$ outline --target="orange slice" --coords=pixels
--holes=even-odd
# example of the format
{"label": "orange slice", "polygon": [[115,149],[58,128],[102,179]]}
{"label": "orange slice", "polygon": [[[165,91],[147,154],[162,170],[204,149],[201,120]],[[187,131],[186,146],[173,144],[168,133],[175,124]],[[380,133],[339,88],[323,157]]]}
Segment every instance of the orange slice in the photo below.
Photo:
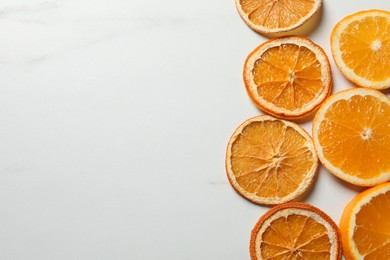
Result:
{"label": "orange slice", "polygon": [[250,28],[258,32],[270,37],[286,35],[299,35],[306,34],[315,27],[319,20],[320,15],[319,11],[323,0],[235,0],[237,9],[241,17]]}
{"label": "orange slice", "polygon": [[269,40],[258,47],[249,55],[245,62],[243,74],[247,91],[252,100],[259,108],[268,113],[279,118],[290,119],[302,118],[311,113],[314,109],[318,107],[331,91],[332,85],[331,69],[326,55],[323,49],[308,39],[303,37],[293,36]]}
{"label": "orange slice", "polygon": [[292,200],[296,198],[306,191],[313,182],[317,172],[318,161],[311,138],[300,126],[294,123],[274,118],[270,116],[263,115],[249,119],[239,126],[233,134],[228,143],[226,158],[226,169],[228,178],[234,189],[243,196],[254,203],[273,205]]}
{"label": "orange slice", "polygon": [[377,89],[384,89],[390,87],[390,12],[378,10],[368,10],[359,12],[346,17],[339,22],[332,31],[331,38],[331,44],[332,54],[337,66],[340,70],[349,80],[362,87]]}
{"label": "orange slice", "polygon": [[340,229],[344,252],[346,259],[380,259],[378,260],[390,259],[390,183],[385,183],[365,191],[357,195],[345,208],[340,221]]}
{"label": "orange slice", "polygon": [[372,186],[390,180],[390,99],[379,91],[361,88],[354,88],[336,94],[327,99],[318,111],[313,122],[313,137],[318,156],[324,166],[332,173],[336,176],[350,183],[361,186]]}
{"label": "orange slice", "polygon": [[273,208],[260,218],[251,233],[250,248],[251,260],[270,259],[280,260],[289,259],[303,259],[308,260],[333,259],[341,259],[342,253],[341,241],[339,231],[337,226],[331,218],[319,209],[308,204],[292,202],[279,205]]}

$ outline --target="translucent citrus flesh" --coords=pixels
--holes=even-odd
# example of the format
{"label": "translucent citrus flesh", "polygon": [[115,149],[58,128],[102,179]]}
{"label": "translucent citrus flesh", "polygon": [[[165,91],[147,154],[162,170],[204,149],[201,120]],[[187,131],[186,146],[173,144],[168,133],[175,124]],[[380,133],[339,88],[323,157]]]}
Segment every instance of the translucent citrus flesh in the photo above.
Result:
{"label": "translucent citrus flesh", "polygon": [[379,176],[383,173],[390,172],[390,106],[387,104],[372,96],[362,96],[356,95],[347,100],[341,100],[337,101],[331,105],[325,114],[324,119],[321,123],[319,128],[318,137],[319,142],[322,147],[324,156],[331,164],[340,169],[346,174],[364,179],[367,179]]}
{"label": "translucent citrus flesh", "polygon": [[281,108],[291,110],[300,108],[309,103],[321,93],[324,89],[321,77],[321,64],[317,59],[315,54],[307,48],[302,46],[298,46],[294,44],[283,44],[280,46],[270,48],[262,55],[260,59],[255,62],[252,73],[257,89],[258,95],[267,101],[272,103]]}
{"label": "translucent citrus flesh", "polygon": [[370,202],[364,205],[356,215],[356,226],[354,230],[353,239],[360,254],[365,256],[365,259],[390,259],[390,191],[387,192],[374,197]]}
{"label": "translucent citrus flesh", "polygon": [[231,159],[232,169],[238,183],[242,187],[248,192],[261,197],[274,198],[282,198],[296,190],[313,166],[313,155],[307,146],[307,142],[303,136],[294,129],[285,125],[279,121],[266,121],[262,122],[253,122],[244,129],[241,134],[237,137],[232,146],[232,155]]}
{"label": "translucent citrus flesh", "polygon": [[292,214],[286,217],[282,217],[274,220],[262,235],[262,242],[260,246],[262,257],[266,259],[330,259],[330,253],[331,243],[325,226],[319,223],[310,217],[301,215]]}
{"label": "translucent citrus flesh", "polygon": [[287,28],[291,26],[296,24],[312,10],[315,4],[314,0],[260,0],[241,0],[240,2],[242,10],[248,15],[248,19],[254,24],[263,26],[270,29],[281,28]]}
{"label": "translucent citrus flesh", "polygon": [[342,58],[347,67],[353,70],[355,74],[371,81],[383,81],[390,78],[390,19],[379,16],[368,17],[357,20],[349,24],[345,29],[340,36],[340,50],[342,54]]}

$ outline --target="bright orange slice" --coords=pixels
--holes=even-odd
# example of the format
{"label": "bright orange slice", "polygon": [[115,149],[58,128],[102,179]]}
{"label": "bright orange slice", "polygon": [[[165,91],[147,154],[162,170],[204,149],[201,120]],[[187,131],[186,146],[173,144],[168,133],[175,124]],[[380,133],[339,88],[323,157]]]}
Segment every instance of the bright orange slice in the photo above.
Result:
{"label": "bright orange slice", "polygon": [[365,191],[357,195],[345,208],[340,221],[340,229],[344,252],[346,259],[376,259],[381,260],[390,259],[390,183],[385,183]]}
{"label": "bright orange slice", "polygon": [[363,186],[372,186],[390,180],[390,101],[387,96],[375,90],[360,88],[354,88],[336,94],[327,99],[318,111],[313,122],[313,138],[317,153],[323,165],[332,173],[336,176],[352,184]]}
{"label": "bright orange slice", "polygon": [[341,259],[342,253],[341,241],[339,231],[337,226],[331,218],[319,209],[307,204],[294,202],[280,205],[273,208],[260,218],[251,233],[250,252],[252,260],[269,259],[281,260],[288,259],[299,259],[312,260],[330,259],[332,260]]}
{"label": "bright orange slice", "polygon": [[226,169],[229,180],[236,191],[249,200],[256,203],[273,205],[293,200],[306,191],[313,182],[317,172],[318,161],[311,138],[300,126],[294,123],[264,115],[252,118],[246,121],[237,128],[230,139],[228,144],[226,158]]}
{"label": "bright orange slice", "polygon": [[272,37],[286,35],[301,35],[307,33],[315,27],[319,19],[319,11],[323,0],[235,0],[237,9],[241,17],[248,26],[252,29],[267,36]]}
{"label": "bright orange slice", "polygon": [[267,41],[255,49],[248,57],[245,62],[243,74],[246,87],[248,93],[255,105],[267,113],[280,118],[289,119],[301,118],[311,113],[314,109],[318,107],[331,91],[332,81],[330,66],[326,55],[322,48],[315,44],[307,38],[301,37],[293,36],[291,37],[284,37]]}
{"label": "bright orange slice", "polygon": [[340,71],[351,81],[359,86],[377,89],[384,89],[390,87],[390,12],[378,10],[370,10],[356,13],[346,17],[337,24],[333,30],[331,36],[331,45],[333,57]]}

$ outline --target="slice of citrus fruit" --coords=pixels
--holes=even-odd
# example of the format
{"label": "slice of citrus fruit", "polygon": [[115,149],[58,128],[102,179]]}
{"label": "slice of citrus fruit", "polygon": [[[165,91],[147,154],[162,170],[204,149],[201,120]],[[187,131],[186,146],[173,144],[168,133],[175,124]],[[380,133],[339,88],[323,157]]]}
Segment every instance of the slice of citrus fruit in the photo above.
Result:
{"label": "slice of citrus fruit", "polygon": [[329,216],[317,208],[307,204],[294,202],[290,202],[276,206],[263,215],[252,230],[250,244],[250,252],[252,260],[268,259],[303,259],[308,260],[333,259],[331,260],[341,259],[342,253],[342,248],[340,234],[337,226]]}
{"label": "slice of citrus fruit", "polygon": [[331,91],[332,81],[330,66],[326,55],[323,49],[305,37],[292,36],[290,37],[283,37],[267,41],[255,49],[247,58],[244,67],[243,76],[247,91],[255,105],[267,113],[280,118],[289,119],[301,118],[311,113],[314,109],[318,107]]}
{"label": "slice of citrus fruit", "polygon": [[241,17],[250,28],[260,33],[270,37],[286,35],[299,35],[306,34],[315,27],[319,20],[320,16],[320,12],[319,11],[323,0],[235,0],[237,9]]}
{"label": "slice of citrus fruit", "polygon": [[337,66],[344,75],[351,81],[359,86],[377,89],[384,89],[390,87],[390,12],[378,10],[368,10],[359,12],[346,17],[339,22],[332,31],[331,38],[331,47],[333,56]]}
{"label": "slice of citrus fruit", "polygon": [[317,172],[318,161],[311,138],[300,126],[294,123],[274,118],[266,115],[262,115],[249,119],[239,126],[233,134],[229,141],[226,156],[226,169],[228,178],[234,189],[243,196],[252,202],[271,205],[293,200],[305,192],[313,182]]}
{"label": "slice of citrus fruit", "polygon": [[390,259],[390,183],[385,183],[369,189],[357,195],[344,209],[340,222],[340,229],[344,252],[346,259]]}
{"label": "slice of citrus fruit", "polygon": [[314,144],[319,158],[324,166],[332,173],[336,176],[350,183],[361,186],[372,186],[390,180],[390,99],[385,95],[375,90],[360,88],[355,88],[340,92],[328,98],[320,108],[315,117],[313,123],[313,134]]}

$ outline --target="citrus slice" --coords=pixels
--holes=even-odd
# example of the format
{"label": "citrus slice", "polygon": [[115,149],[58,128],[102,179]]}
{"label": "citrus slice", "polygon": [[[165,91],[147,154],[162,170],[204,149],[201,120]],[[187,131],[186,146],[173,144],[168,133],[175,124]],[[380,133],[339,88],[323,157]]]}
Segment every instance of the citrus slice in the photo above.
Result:
{"label": "citrus slice", "polygon": [[378,10],[368,10],[359,12],[346,17],[339,22],[332,31],[331,38],[331,44],[332,54],[337,66],[340,70],[349,80],[362,87],[377,89],[385,89],[390,87],[390,12]]}
{"label": "citrus slice", "polygon": [[302,118],[309,114],[327,97],[331,90],[332,86],[332,80],[330,66],[326,55],[322,48],[317,45],[307,38],[296,36],[292,36],[269,40],[258,47],[247,57],[244,67],[243,75],[247,91],[252,100],[259,108],[268,113],[279,118],[290,119]]}
{"label": "citrus slice", "polygon": [[228,178],[234,189],[243,196],[252,202],[271,205],[293,200],[306,191],[313,182],[317,172],[318,161],[311,138],[300,126],[294,123],[274,118],[266,115],[262,115],[249,119],[239,126],[233,134],[228,143],[226,158],[226,169]]}
{"label": "citrus slice", "polygon": [[287,259],[300,259],[311,260],[330,259],[332,260],[341,259],[342,253],[340,234],[337,226],[330,217],[316,207],[307,204],[294,202],[290,202],[276,206],[263,215],[252,230],[250,244],[250,252],[252,260],[268,259],[282,260]]}
{"label": "citrus slice", "polygon": [[357,195],[344,209],[340,222],[340,229],[344,252],[346,259],[390,259],[390,183],[385,183],[369,189]]}
{"label": "citrus slice", "polygon": [[332,173],[336,176],[350,183],[361,186],[372,186],[390,180],[390,99],[385,95],[375,90],[360,88],[355,88],[340,92],[328,98],[320,108],[315,117],[313,123],[313,134],[314,144],[319,158],[324,166]]}
{"label": "citrus slice", "polygon": [[260,33],[270,37],[286,35],[286,34],[293,35],[306,34],[315,27],[319,20],[320,13],[319,11],[323,0],[235,0],[237,9],[241,17],[250,28]]}

